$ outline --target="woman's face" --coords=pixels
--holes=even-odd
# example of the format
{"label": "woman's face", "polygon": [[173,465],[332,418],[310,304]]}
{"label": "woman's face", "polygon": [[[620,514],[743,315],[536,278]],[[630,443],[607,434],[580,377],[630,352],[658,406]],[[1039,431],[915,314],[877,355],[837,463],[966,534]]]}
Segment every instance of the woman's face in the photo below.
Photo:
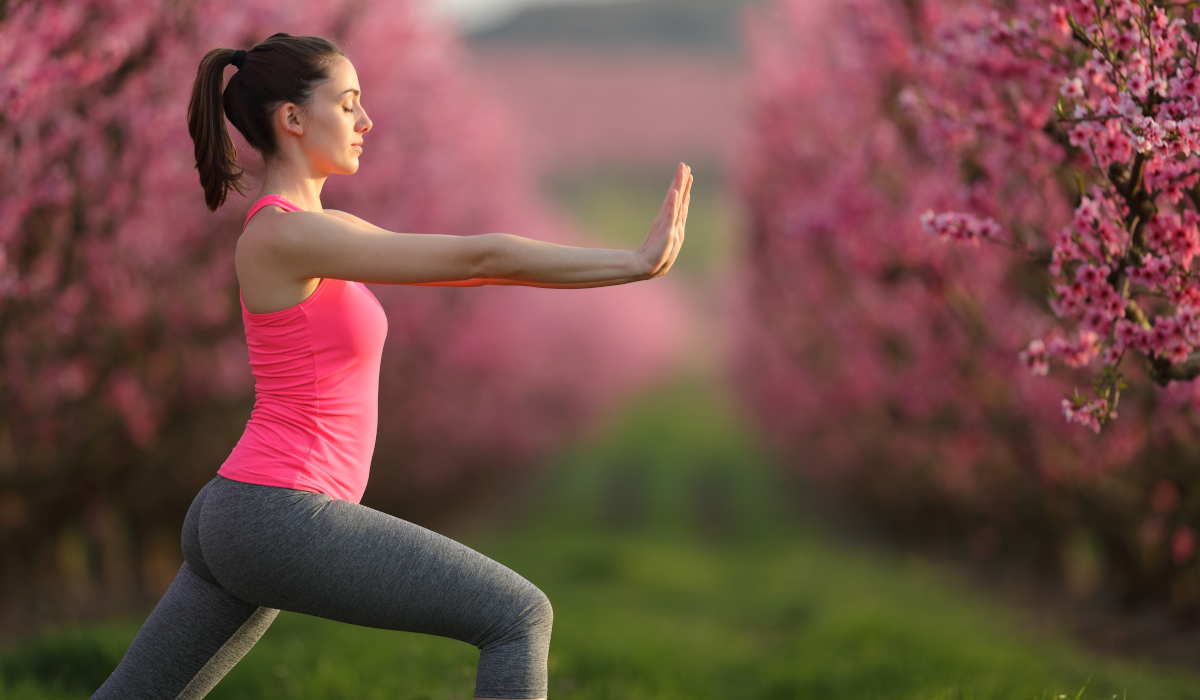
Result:
{"label": "woman's face", "polygon": [[317,171],[333,174],[352,174],[357,171],[365,134],[373,125],[361,103],[361,89],[355,69],[349,60],[339,56],[330,69],[331,79],[316,86],[311,104],[301,119],[304,127],[300,144],[311,166]]}

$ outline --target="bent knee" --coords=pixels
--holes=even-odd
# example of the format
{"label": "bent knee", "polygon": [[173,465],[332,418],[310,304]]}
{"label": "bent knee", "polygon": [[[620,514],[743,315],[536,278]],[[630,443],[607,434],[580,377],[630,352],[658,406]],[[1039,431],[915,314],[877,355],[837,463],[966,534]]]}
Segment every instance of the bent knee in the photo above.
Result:
{"label": "bent knee", "polygon": [[519,613],[513,623],[509,627],[507,638],[516,638],[548,636],[553,624],[553,610],[547,595],[536,587],[531,585],[528,591],[523,597],[522,604],[519,608]]}
{"label": "bent knee", "polygon": [[531,585],[527,590],[522,592],[519,597],[511,602],[507,613],[484,639],[479,640],[476,644],[481,650],[495,647],[524,646],[531,645],[535,647],[548,644],[553,622],[553,609],[547,596],[539,589]]}
{"label": "bent knee", "polygon": [[544,628],[547,632],[551,629],[553,622],[553,611],[552,606],[547,596],[540,589],[534,588],[534,594],[526,619],[530,621],[529,626],[531,627]]}

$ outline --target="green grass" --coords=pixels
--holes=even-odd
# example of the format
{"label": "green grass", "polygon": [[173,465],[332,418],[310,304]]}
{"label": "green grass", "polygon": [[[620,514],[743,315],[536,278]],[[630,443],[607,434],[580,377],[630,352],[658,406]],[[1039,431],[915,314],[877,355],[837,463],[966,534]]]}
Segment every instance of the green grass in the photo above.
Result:
{"label": "green grass", "polygon": [[[1087,684],[1083,699],[1200,699],[1200,676],[1090,655],[1063,639],[1034,635],[1017,624],[1020,617],[962,586],[938,567],[907,556],[850,548],[795,516],[796,505],[780,497],[766,458],[713,390],[681,384],[659,392],[563,456],[503,527],[465,540],[526,576],[549,594],[556,616],[550,661],[551,697],[588,699],[763,698],[966,700],[1074,697]],[[219,699],[468,698],[478,652],[466,644],[421,635],[383,632],[283,612],[262,640],[208,697]],[[119,658],[137,629],[137,622],[115,622],[43,635],[0,653],[0,699],[87,698]]]}

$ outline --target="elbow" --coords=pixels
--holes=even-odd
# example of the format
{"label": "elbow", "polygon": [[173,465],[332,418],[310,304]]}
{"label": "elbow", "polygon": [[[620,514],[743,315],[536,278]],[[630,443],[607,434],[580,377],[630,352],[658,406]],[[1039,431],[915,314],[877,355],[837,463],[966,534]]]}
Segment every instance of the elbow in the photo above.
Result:
{"label": "elbow", "polygon": [[468,279],[506,279],[508,272],[505,268],[505,257],[503,253],[503,234],[493,234],[474,235],[475,243],[468,260]]}

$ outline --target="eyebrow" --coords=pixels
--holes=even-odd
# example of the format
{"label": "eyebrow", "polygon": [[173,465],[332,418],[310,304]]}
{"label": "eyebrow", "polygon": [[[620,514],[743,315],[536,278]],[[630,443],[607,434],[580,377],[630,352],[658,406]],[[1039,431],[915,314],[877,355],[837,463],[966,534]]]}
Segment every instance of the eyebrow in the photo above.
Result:
{"label": "eyebrow", "polygon": [[351,88],[342,92],[339,96],[346,94],[348,92],[353,92],[357,94],[357,95],[361,95],[361,93],[358,89],[352,88]]}

